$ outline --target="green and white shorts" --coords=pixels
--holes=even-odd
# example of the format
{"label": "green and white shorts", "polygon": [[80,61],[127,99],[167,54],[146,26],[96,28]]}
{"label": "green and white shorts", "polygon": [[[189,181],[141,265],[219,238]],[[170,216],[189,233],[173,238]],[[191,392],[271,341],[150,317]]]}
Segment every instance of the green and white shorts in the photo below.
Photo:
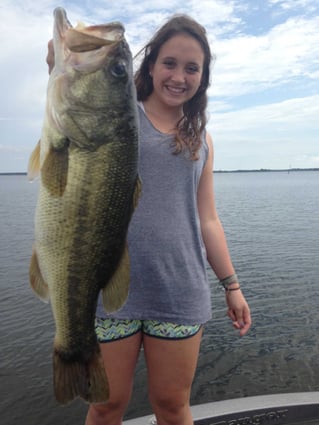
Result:
{"label": "green and white shorts", "polygon": [[183,325],[170,322],[161,322],[153,320],[121,320],[110,318],[95,318],[95,330],[99,342],[103,343],[117,340],[131,336],[141,331],[143,333],[149,336],[166,339],[172,339],[172,340],[188,338],[195,335],[201,328],[202,324],[188,325]]}

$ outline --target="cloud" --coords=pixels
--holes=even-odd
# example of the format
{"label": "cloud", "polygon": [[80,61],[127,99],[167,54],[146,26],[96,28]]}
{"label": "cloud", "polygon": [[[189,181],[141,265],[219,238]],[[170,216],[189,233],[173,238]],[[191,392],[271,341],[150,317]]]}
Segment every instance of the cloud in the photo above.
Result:
{"label": "cloud", "polygon": [[[213,135],[216,153],[216,159],[215,163],[218,169],[259,168],[287,168],[290,162],[295,167],[316,167],[319,152],[318,137],[319,95],[307,97],[287,100],[276,103],[246,108],[234,111],[212,113],[208,128]],[[254,160],[255,167],[250,166],[252,156]]]}
{"label": "cloud", "polygon": [[286,130],[286,125],[302,131],[306,128],[309,130],[313,130],[317,129],[319,113],[319,95],[315,95],[302,98],[297,98],[286,100],[281,102],[273,103],[245,108],[239,110],[222,113],[210,112],[215,119],[215,123],[212,124],[216,131],[221,131],[225,134],[228,132],[244,132],[251,129],[260,129],[267,126],[272,125],[272,129],[276,127],[278,130],[282,125]]}
{"label": "cloud", "polygon": [[268,0],[271,5],[275,6],[279,6],[280,9],[284,12],[295,10],[302,9],[303,13],[305,11],[309,13],[315,11],[318,7],[313,0]]}
{"label": "cloud", "polygon": [[[215,44],[217,59],[214,67],[212,88],[209,93],[215,96],[238,96],[248,93],[261,91],[284,84],[295,83],[297,78],[301,77],[318,80],[319,34],[319,16],[310,19],[298,18],[292,18],[274,27],[267,33],[257,36],[246,34],[234,38],[217,40]],[[299,83],[304,84],[304,80]]]}
{"label": "cloud", "polygon": [[[317,163],[318,154],[319,78],[319,6],[312,0],[268,0],[264,2],[249,0],[191,0],[187,2],[180,0],[142,0],[138,2],[127,0],[112,2],[108,0],[87,0],[77,1],[61,0],[59,4],[67,9],[68,17],[74,25],[80,20],[89,24],[119,20],[124,23],[127,37],[134,55],[168,17],[175,13],[187,13],[202,23],[206,28],[216,60],[212,70],[212,80],[209,92],[209,130],[214,136],[218,164],[225,168],[238,168],[238,162],[251,169],[257,164],[278,166],[290,156],[292,161],[306,166]],[[2,100],[0,104],[0,171],[12,169],[18,171],[16,167],[25,168],[29,154],[37,141],[42,126],[48,77],[45,59],[47,52],[47,41],[52,37],[53,11],[56,6],[55,0],[43,0],[39,3],[29,0],[1,0],[0,55],[0,86]]]}

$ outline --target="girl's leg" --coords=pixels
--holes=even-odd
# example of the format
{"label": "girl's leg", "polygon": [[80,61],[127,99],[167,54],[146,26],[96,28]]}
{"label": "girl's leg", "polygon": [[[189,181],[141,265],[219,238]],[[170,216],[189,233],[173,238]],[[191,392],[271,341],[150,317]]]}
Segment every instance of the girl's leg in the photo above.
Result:
{"label": "girl's leg", "polygon": [[104,343],[100,344],[106,372],[110,387],[110,397],[108,403],[95,404],[91,404],[89,408],[86,420],[85,425],[120,425],[127,406],[130,399],[133,385],[134,372],[140,350],[142,336],[141,331],[131,336],[111,342]]}
{"label": "girl's leg", "polygon": [[191,337],[184,339],[173,340],[161,339],[143,334],[143,338],[144,352],[148,370],[149,397],[154,412],[156,416],[158,425],[192,425],[193,421],[190,408],[190,397],[191,387],[196,368],[202,333],[202,328],[198,333]]}

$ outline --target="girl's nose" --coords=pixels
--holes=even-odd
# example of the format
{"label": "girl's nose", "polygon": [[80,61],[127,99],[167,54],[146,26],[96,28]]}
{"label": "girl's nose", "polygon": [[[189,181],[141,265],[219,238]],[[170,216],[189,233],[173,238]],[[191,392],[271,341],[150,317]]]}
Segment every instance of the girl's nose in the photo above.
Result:
{"label": "girl's nose", "polygon": [[173,73],[172,76],[172,80],[178,82],[185,82],[185,73],[183,69],[179,67],[175,68]]}

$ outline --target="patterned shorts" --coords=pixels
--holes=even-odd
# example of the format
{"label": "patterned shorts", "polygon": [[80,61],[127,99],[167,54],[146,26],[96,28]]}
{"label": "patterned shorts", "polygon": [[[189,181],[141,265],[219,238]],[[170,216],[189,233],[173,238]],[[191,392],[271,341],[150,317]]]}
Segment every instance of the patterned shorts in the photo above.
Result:
{"label": "patterned shorts", "polygon": [[184,325],[168,322],[160,322],[153,320],[120,320],[109,318],[95,318],[95,329],[98,340],[101,343],[113,341],[131,336],[140,331],[149,336],[166,339],[182,339],[190,337],[196,334],[200,329],[202,325],[198,324],[194,325]]}

